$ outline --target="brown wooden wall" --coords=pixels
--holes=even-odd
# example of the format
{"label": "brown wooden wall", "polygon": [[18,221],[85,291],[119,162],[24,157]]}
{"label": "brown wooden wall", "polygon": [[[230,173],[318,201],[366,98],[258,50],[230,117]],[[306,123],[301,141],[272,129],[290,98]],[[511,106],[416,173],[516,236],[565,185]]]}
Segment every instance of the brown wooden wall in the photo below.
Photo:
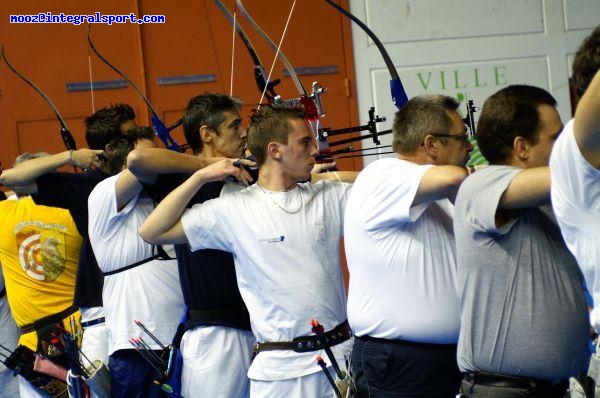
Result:
{"label": "brown wooden wall", "polygon": [[[102,0],[63,0],[59,2],[3,0],[0,6],[0,41],[5,47],[7,57],[14,66],[36,84],[53,100],[65,119],[77,142],[78,147],[86,147],[82,120],[95,109],[117,102],[126,102],[134,106],[140,124],[149,124],[148,109],[131,86],[100,90],[71,91],[67,89],[69,84],[90,82],[90,71],[94,83],[121,80],[120,76],[104,64],[89,50],[86,35],[86,24],[9,24],[9,15],[25,14],[30,15],[48,12],[55,14],[108,14],[164,15],[166,22],[162,24],[92,24],[92,37],[97,49],[134,81],[149,98],[167,125],[177,120],[190,97],[206,91],[230,93],[232,46],[232,26],[211,0],[186,1],[180,0]],[[315,79],[328,90],[323,99],[327,115],[322,122],[323,127],[340,128],[358,124],[358,113],[354,87],[354,65],[349,21],[322,0],[302,0],[297,2],[282,49],[295,68],[330,67],[334,70],[324,74],[300,76],[308,90]],[[53,153],[65,150],[59,135],[59,126],[51,110],[41,97],[15,75],[2,63],[0,67],[0,160],[5,168],[11,166],[15,156],[22,152],[45,151]],[[247,10],[275,41],[279,41],[292,0],[245,0]],[[259,102],[260,94],[255,84],[251,60],[242,42],[236,36],[233,94],[243,99],[246,105],[245,114]],[[238,18],[251,38],[266,68],[270,67],[275,54],[238,13]],[[291,79],[283,76],[284,67],[278,61],[272,77],[283,79],[276,91],[284,98],[298,96]],[[184,84],[159,85],[159,79],[178,77],[191,75],[214,75],[214,81]],[[358,170],[363,165],[360,158],[339,160],[340,168]],[[180,143],[184,141],[180,127],[172,133]],[[224,0],[229,9],[233,10],[234,0]],[[348,7],[348,0],[339,0],[341,6]]]}

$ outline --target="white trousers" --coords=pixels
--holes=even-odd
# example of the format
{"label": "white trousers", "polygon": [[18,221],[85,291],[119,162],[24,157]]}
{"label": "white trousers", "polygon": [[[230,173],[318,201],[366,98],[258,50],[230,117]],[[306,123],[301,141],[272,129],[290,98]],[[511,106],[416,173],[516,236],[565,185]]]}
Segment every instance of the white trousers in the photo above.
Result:
{"label": "white trousers", "polygon": [[[80,350],[82,354],[80,357],[81,362],[86,368],[91,366],[90,362],[101,360],[103,364],[108,364],[108,339],[106,325],[105,323],[102,323],[84,328]],[[104,312],[102,307],[94,307],[92,308],[81,308],[82,323],[103,317],[104,317]],[[96,398],[96,395],[90,391],[90,398]]]}
{"label": "white trousers", "polygon": [[18,375],[18,382],[19,388],[20,398],[48,398],[48,395],[45,394],[40,390],[35,387],[24,378]]}
{"label": "white trousers", "polygon": [[82,364],[84,364],[86,368],[91,366],[90,362],[94,362],[96,360],[100,360],[107,365],[108,361],[108,349],[107,332],[105,323],[95,325],[84,328],[81,346],[80,350],[82,354],[80,359]]}
{"label": "white trousers", "polygon": [[180,346],[183,359],[182,378],[182,390],[181,395],[187,398],[203,397],[242,398],[248,397],[249,383],[247,372],[251,362],[252,351],[255,341],[253,332],[218,326],[199,326],[186,331],[183,337]]}
{"label": "white trousers", "polygon": [[335,396],[331,385],[328,381],[326,377],[322,372],[318,372],[304,376],[290,379],[273,381],[251,380],[250,387],[250,398],[305,398],[309,397],[314,398],[331,398]]}

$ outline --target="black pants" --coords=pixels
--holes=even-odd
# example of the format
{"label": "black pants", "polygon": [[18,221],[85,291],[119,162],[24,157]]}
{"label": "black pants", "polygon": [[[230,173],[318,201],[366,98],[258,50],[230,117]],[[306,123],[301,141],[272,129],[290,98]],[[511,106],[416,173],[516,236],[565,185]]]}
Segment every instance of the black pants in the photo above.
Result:
{"label": "black pants", "polygon": [[352,353],[352,369],[354,374],[359,398],[453,398],[458,393],[461,377],[456,361],[456,345],[442,345],[406,342],[395,340],[374,339],[369,337],[356,337]]}

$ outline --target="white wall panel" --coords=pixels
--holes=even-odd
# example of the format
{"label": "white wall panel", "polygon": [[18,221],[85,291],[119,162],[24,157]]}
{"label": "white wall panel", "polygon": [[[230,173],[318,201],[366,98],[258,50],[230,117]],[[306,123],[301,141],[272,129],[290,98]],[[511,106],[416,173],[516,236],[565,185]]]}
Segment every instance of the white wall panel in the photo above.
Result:
{"label": "white wall panel", "polygon": [[367,24],[376,27],[376,33],[383,43],[388,43],[425,40],[463,38],[513,34],[544,33],[544,17],[542,0],[527,0],[515,1],[493,0],[458,0],[454,1],[434,0],[366,0]]}
{"label": "white wall panel", "polygon": [[[572,116],[568,83],[572,55],[595,25],[600,24],[600,0],[350,0],[351,12],[367,23],[383,42],[403,81],[409,98],[424,93],[441,93],[461,99],[473,99],[479,107],[488,96],[509,84],[527,83],[542,87],[550,91],[557,99],[559,111],[564,122]],[[377,113],[389,119],[382,128],[389,128],[395,112],[389,92],[389,76],[381,55],[362,30],[353,24],[353,40],[361,122],[367,121],[367,109],[375,105]],[[375,159],[371,156],[365,162]]]}
{"label": "white wall panel", "polygon": [[600,21],[600,0],[564,0],[565,30],[568,31],[584,29],[593,29]]}

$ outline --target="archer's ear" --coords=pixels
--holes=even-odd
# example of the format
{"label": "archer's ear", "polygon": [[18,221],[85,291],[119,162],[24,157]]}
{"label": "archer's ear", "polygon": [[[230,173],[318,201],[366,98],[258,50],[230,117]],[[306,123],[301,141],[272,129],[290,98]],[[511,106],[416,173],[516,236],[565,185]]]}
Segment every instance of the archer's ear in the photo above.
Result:
{"label": "archer's ear", "polygon": [[281,160],[282,156],[280,145],[279,143],[275,142],[270,142],[267,146],[267,153],[268,157],[278,161]]}
{"label": "archer's ear", "polygon": [[202,125],[199,130],[200,138],[203,143],[211,143],[214,139],[213,135],[214,131],[206,125]]}
{"label": "archer's ear", "polygon": [[440,145],[440,141],[435,137],[430,134],[426,134],[424,137],[422,145],[429,156],[433,158],[437,155],[438,147]]}
{"label": "archer's ear", "polygon": [[513,150],[516,157],[522,161],[526,161],[529,157],[529,152],[531,147],[531,143],[525,138],[517,135],[513,141]]}

